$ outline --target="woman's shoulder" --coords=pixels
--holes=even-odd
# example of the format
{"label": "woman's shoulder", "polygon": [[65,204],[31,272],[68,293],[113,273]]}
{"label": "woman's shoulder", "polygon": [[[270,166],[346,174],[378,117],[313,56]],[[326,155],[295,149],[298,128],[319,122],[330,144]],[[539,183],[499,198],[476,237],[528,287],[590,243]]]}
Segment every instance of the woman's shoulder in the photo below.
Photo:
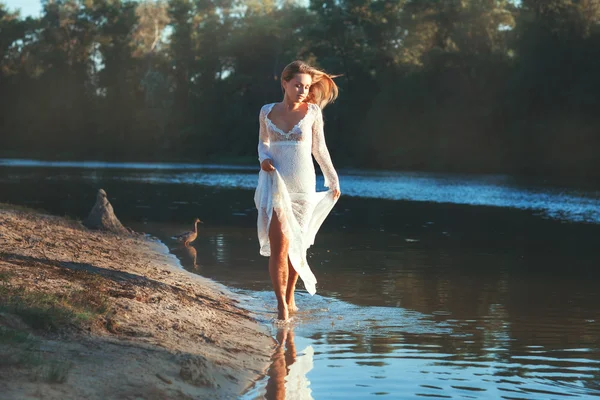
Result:
{"label": "woman's shoulder", "polygon": [[309,112],[312,113],[313,116],[315,120],[319,120],[322,119],[322,110],[320,106],[316,104],[312,103],[308,103],[309,108]]}
{"label": "woman's shoulder", "polygon": [[322,110],[320,106],[314,103],[308,103],[309,107],[309,111],[313,112],[316,116],[318,113],[318,115],[322,114]]}
{"label": "woman's shoulder", "polygon": [[270,103],[263,105],[260,110],[260,113],[263,114],[268,113],[273,107],[276,103]]}

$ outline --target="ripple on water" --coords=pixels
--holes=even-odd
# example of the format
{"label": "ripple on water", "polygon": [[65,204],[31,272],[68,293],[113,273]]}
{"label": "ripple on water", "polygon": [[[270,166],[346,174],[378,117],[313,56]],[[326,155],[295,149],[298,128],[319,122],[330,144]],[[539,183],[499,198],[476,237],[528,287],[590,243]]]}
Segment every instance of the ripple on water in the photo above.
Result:
{"label": "ripple on water", "polygon": [[[505,398],[540,399],[571,397],[585,398],[594,395],[600,395],[600,391],[590,386],[598,376],[598,360],[570,356],[585,353],[578,349],[574,352],[567,350],[547,350],[541,345],[524,349],[539,352],[534,355],[509,356],[506,346],[511,344],[501,338],[476,350],[457,350],[450,347],[457,329],[462,329],[465,321],[455,319],[441,327],[436,321],[439,317],[399,308],[383,307],[361,307],[335,299],[298,293],[297,304],[302,310],[287,328],[294,333],[295,348],[300,349],[310,347],[311,353],[299,352],[296,360],[312,356],[303,362],[310,364],[310,370],[306,371],[303,389],[296,392],[290,387],[286,388],[288,399],[363,399],[381,396],[397,399],[420,397],[494,399]],[[274,300],[272,292],[243,292],[249,297],[248,305],[257,316],[270,327],[275,337],[279,329],[270,323],[270,316],[276,312],[271,305]],[[275,399],[268,391],[269,375],[241,398],[246,399]],[[486,320],[468,320],[470,325],[482,323]]]}

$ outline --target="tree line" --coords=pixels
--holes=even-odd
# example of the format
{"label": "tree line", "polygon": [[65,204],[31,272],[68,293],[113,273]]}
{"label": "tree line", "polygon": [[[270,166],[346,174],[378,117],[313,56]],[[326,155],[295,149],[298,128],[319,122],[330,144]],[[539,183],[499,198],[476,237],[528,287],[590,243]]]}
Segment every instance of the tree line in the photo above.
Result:
{"label": "tree line", "polygon": [[281,100],[279,73],[290,60],[303,59],[336,75],[341,97],[324,111],[328,144],[336,165],[369,168],[546,175],[585,179],[600,175],[600,0],[311,0],[305,3],[289,0],[161,0],[157,1],[85,0],[44,0],[42,16],[24,18],[0,4],[0,157],[145,161],[256,162],[259,109],[263,104]]}

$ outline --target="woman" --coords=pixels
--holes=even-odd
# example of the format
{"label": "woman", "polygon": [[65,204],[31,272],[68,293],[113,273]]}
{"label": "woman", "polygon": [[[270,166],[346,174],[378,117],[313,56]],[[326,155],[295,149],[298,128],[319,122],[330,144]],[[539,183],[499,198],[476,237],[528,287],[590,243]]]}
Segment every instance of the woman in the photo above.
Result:
{"label": "woman", "polygon": [[[283,69],[281,80],[284,97],[282,102],[269,104],[262,107],[259,118],[260,128],[258,151],[261,168],[255,199],[258,212],[258,234],[262,256],[269,256],[269,270],[278,304],[278,319],[287,320],[290,312],[298,311],[293,297],[298,275],[302,279],[308,292],[313,295],[316,290],[316,279],[306,261],[306,250],[311,245],[320,226],[333,207],[340,195],[339,181],[325,143],[323,128],[322,108],[337,98],[338,90],[331,76],[301,61],[294,61]],[[316,192],[316,178],[311,154],[316,159],[325,177],[325,186],[329,187],[329,191]]]}

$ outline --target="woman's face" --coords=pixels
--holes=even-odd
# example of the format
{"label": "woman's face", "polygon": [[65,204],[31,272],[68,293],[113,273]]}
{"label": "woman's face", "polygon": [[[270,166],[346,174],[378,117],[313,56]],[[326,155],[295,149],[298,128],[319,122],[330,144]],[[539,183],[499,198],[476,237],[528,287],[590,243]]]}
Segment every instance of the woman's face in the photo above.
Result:
{"label": "woman's face", "polygon": [[312,83],[312,79],[311,75],[303,73],[299,73],[294,75],[288,82],[284,81],[283,86],[285,91],[285,95],[290,101],[295,102],[301,102],[305,101],[309,93],[309,90]]}

